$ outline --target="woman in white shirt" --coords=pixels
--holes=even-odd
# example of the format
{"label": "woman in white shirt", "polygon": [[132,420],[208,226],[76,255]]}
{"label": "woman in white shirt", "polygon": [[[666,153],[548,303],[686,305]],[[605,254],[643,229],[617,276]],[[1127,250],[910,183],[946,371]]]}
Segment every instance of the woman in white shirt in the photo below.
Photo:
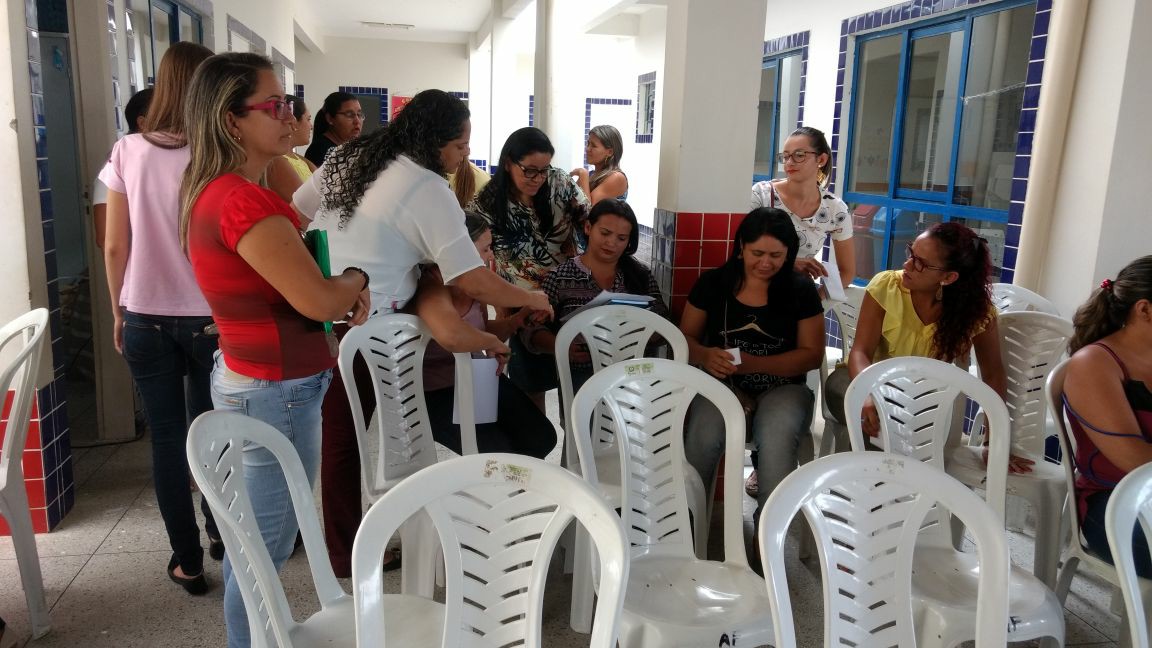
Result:
{"label": "woman in white shirt", "polygon": [[[388,127],[349,142],[329,154],[324,165],[294,194],[293,203],[302,214],[313,219],[312,227],[328,231],[332,267],[356,266],[371,276],[369,288],[375,315],[402,309],[416,291],[420,263],[437,263],[445,283],[484,303],[511,308],[524,306],[551,314],[547,298],[542,293],[526,291],[503,280],[484,265],[468,233],[461,208],[445,177],[446,170],[455,170],[469,153],[470,124],[468,107],[460,100],[438,89],[418,93]],[[336,576],[349,576],[352,544],[361,516],[360,467],[354,426],[340,375],[336,372],[324,403],[321,477],[326,541]],[[369,419],[375,407],[366,369],[355,376]]]}

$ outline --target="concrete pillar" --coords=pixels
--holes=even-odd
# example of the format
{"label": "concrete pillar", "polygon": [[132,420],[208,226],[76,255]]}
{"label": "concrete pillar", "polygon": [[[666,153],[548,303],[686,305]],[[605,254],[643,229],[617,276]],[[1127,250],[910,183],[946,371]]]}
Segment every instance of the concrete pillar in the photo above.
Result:
{"label": "concrete pillar", "polygon": [[676,313],[682,309],[686,296],[702,269],[715,267],[726,259],[733,232],[748,209],[753,158],[766,6],[762,0],[730,0],[720,3],[704,0],[675,0],[668,2],[661,125],[660,166],[652,266]]}

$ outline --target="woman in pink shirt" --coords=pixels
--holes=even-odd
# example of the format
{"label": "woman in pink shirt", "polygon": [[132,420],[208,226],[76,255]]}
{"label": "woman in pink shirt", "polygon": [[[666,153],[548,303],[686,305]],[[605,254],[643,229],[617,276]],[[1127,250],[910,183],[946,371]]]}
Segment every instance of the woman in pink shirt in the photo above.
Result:
{"label": "woman in pink shirt", "polygon": [[[179,244],[179,187],[190,156],[185,136],[184,109],[187,87],[198,65],[213,54],[206,47],[182,41],[169,47],[160,64],[154,96],[141,134],[130,135],[118,141],[99,177],[109,189],[104,253],[114,316],[114,343],[127,362],[142,399],[151,433],[154,483],[158,504],[173,552],[167,568],[168,576],[191,594],[203,594],[209,589],[203,571],[203,554],[191,489],[185,449],[188,423],[202,412],[212,409],[210,378],[218,339],[210,308],[198,287],[191,266]],[[225,551],[206,502],[201,502],[212,558],[221,559]]]}

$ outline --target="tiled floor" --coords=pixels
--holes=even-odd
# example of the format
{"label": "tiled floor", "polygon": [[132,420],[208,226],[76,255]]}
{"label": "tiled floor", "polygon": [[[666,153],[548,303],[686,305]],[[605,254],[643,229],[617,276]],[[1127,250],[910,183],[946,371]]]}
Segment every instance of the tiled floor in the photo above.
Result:
{"label": "tiled floor", "polygon": [[[205,597],[190,597],[168,580],[164,572],[169,554],[151,483],[149,446],[147,441],[78,451],[74,457],[78,491],[76,506],[55,532],[37,537],[51,610],[52,632],[42,639],[30,642],[25,606],[11,543],[7,538],[0,539],[0,613],[9,623],[8,635],[0,646],[58,647],[121,648],[140,646],[190,647],[224,645],[220,563],[208,561],[206,569],[213,588]],[[1077,577],[1066,607],[1069,646],[1117,646],[1119,619],[1109,612],[1109,589],[1086,576]],[[820,646],[822,629],[820,574],[797,559],[794,545],[789,552],[788,570],[798,617],[799,646]],[[587,638],[567,628],[570,579],[555,571],[546,597],[545,644],[551,648],[587,645]],[[286,566],[282,577],[294,610],[304,616],[316,608],[305,557],[301,551]],[[1013,557],[1018,565],[1031,565],[1031,538],[1024,534],[1011,534]],[[387,583],[392,592],[399,589],[395,571]],[[718,525],[714,525],[712,543],[720,542]],[[746,512],[753,504],[745,499]]]}

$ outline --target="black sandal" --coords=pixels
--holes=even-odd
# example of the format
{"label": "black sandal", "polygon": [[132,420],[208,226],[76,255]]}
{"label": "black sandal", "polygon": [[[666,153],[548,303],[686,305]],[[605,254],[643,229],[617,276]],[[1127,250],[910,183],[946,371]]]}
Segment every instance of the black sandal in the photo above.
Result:
{"label": "black sandal", "polygon": [[209,540],[209,548],[208,553],[213,560],[220,561],[223,559],[225,552],[225,547],[222,538],[206,532]]}
{"label": "black sandal", "polygon": [[180,585],[188,594],[198,596],[207,593],[208,589],[208,583],[203,570],[198,575],[190,577],[186,576],[182,577],[175,574],[175,570],[179,565],[179,561],[174,555],[170,560],[167,572],[170,580]]}

